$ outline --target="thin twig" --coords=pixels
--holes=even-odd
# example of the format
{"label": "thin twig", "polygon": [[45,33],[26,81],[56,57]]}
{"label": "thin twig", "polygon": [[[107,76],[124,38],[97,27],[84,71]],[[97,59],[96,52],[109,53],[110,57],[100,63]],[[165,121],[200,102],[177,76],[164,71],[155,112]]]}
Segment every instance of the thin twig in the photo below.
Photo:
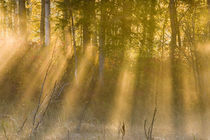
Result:
{"label": "thin twig", "polygon": [[57,98],[60,96],[64,89],[64,87],[68,86],[69,84],[70,83],[66,83],[64,84],[63,84],[61,88],[56,97]]}
{"label": "thin twig", "polygon": [[144,123],[144,128],[145,136],[148,140],[147,130],[146,126],[147,120],[145,120]]}
{"label": "thin twig", "polygon": [[154,124],[157,111],[157,107],[155,107],[152,119],[151,123],[148,129],[148,131],[146,127],[147,123],[147,120],[144,121],[144,128],[145,136],[147,140],[152,140],[153,138],[153,136],[152,136]]}
{"label": "thin twig", "polygon": [[21,126],[17,132],[18,133],[20,133],[23,129],[28,118],[29,117],[26,117]]}
{"label": "thin twig", "polygon": [[155,118],[157,112],[157,108],[155,106],[155,108],[152,121],[150,128],[150,139],[152,139],[152,135],[153,129]]}

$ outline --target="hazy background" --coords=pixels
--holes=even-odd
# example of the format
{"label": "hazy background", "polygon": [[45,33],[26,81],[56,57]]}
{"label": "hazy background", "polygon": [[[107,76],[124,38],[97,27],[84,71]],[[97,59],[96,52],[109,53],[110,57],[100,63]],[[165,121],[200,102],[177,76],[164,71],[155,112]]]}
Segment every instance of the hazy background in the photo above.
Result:
{"label": "hazy background", "polygon": [[[210,0],[205,0],[127,0],[9,0],[1,0],[0,5],[0,127],[0,139],[104,139],[112,140],[121,139],[150,139],[145,137],[144,125],[148,130],[154,116],[155,118],[151,136],[155,139],[179,140],[184,139],[210,139],[210,114],[209,110],[210,82]],[[157,113],[153,115],[155,108]]]}

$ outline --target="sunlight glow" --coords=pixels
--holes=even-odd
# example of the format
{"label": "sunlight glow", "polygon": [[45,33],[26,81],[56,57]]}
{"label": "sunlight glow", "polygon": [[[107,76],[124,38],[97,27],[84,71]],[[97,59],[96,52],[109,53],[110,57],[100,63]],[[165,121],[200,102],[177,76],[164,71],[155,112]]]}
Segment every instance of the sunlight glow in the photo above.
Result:
{"label": "sunlight glow", "polygon": [[[114,105],[112,111],[111,109],[110,117],[108,123],[108,125],[113,125],[118,126],[116,125],[120,122],[125,122],[129,121],[131,113],[132,107],[133,96],[135,81],[135,62],[137,59],[138,54],[135,54],[133,50],[128,50],[125,55],[124,61],[127,59],[129,60],[126,60],[130,63],[134,63],[134,66],[131,66],[129,69],[128,65],[132,65],[125,62],[124,63],[124,64],[122,67],[121,73],[120,73],[116,87],[116,90],[114,100]],[[128,55],[128,59],[127,57]]]}
{"label": "sunlight glow", "polygon": [[91,79],[91,77],[87,77],[87,76],[91,76],[91,73],[87,73],[89,68],[92,66],[92,63],[94,60],[95,55],[93,55],[95,50],[94,51],[94,47],[90,46],[86,48],[86,50],[84,55],[81,60],[78,67],[78,72],[77,79],[76,77],[72,83],[68,90],[67,88],[67,93],[64,98],[63,103],[63,114],[64,118],[68,118],[69,115],[73,115],[70,113],[72,113],[76,110],[74,110],[79,98],[85,93],[81,93],[82,89],[86,87],[84,86],[88,86],[88,84],[86,85],[84,85],[84,82],[88,82],[84,80],[87,79],[85,78]]}

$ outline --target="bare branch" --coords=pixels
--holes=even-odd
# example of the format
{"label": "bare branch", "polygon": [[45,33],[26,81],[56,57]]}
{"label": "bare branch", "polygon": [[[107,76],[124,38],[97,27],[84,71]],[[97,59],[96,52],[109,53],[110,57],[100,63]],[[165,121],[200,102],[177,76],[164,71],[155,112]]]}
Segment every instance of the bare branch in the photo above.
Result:
{"label": "bare branch", "polygon": [[28,118],[29,117],[26,117],[21,126],[17,132],[18,133],[20,133],[23,129]]}
{"label": "bare branch", "polygon": [[157,111],[157,107],[155,107],[152,119],[151,123],[148,129],[148,131],[146,127],[147,123],[147,120],[144,121],[144,128],[145,136],[147,140],[153,140],[153,136],[152,136],[154,124]]}

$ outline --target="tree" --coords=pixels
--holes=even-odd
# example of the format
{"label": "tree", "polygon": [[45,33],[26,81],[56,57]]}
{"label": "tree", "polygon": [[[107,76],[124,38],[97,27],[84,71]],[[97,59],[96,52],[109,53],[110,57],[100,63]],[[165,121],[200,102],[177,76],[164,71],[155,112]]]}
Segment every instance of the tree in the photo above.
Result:
{"label": "tree", "polygon": [[50,44],[50,0],[45,0],[45,46],[49,46]]}
{"label": "tree", "polygon": [[101,82],[103,81],[103,77],[104,65],[104,50],[103,52],[105,45],[105,36],[106,28],[105,24],[106,20],[106,12],[105,14],[106,7],[105,9],[106,0],[101,0],[100,10],[101,10],[100,24],[99,33],[99,78]]}
{"label": "tree", "polygon": [[19,0],[19,24],[20,34],[23,35],[23,40],[27,39],[26,38],[27,32],[27,28],[26,13],[25,0]]}
{"label": "tree", "polygon": [[207,0],[208,12],[208,26],[209,30],[208,28],[209,32],[209,36],[208,40],[210,40],[210,0]]}
{"label": "tree", "polygon": [[7,1],[4,0],[0,1],[1,7],[1,28],[2,36],[6,36],[6,28],[7,30],[6,25],[6,13],[7,9],[6,6],[6,2]]}
{"label": "tree", "polygon": [[71,20],[71,15],[72,17],[71,12],[71,8],[72,8],[70,4],[70,1],[68,0],[64,0],[63,5],[64,3],[63,7],[63,11],[64,17],[62,21],[63,22],[62,25],[63,23],[63,27],[64,43],[64,47],[67,48],[70,44],[70,46],[72,45],[71,36],[70,38],[71,34],[70,33],[72,29],[71,28],[70,22]]}
{"label": "tree", "polygon": [[181,59],[179,55],[179,51],[178,47],[180,47],[181,46],[177,46],[177,38],[178,34],[177,27],[177,18],[176,1],[174,0],[170,0],[169,7],[170,14],[171,32],[170,52],[171,65],[171,69],[172,87],[172,109],[174,120],[174,124],[176,132],[179,136],[182,132],[183,134],[183,126],[182,128],[183,120],[183,87],[182,82],[181,67],[180,62],[181,64]]}
{"label": "tree", "polygon": [[77,73],[78,69],[77,71],[78,63],[77,65],[78,62],[77,57],[76,44],[76,37],[75,32],[74,21],[74,17],[72,12],[71,10],[71,15],[72,23],[71,21],[72,25],[72,32],[73,44],[74,52],[75,66],[75,77],[77,80]]}
{"label": "tree", "polygon": [[40,28],[40,43],[43,47],[45,45],[44,40],[45,42],[45,0],[41,0],[41,13]]}
{"label": "tree", "polygon": [[83,1],[82,10],[82,15],[83,13],[82,21],[83,37],[83,52],[85,51],[86,47],[90,44],[91,40],[91,31],[92,17],[94,14],[94,6],[95,0],[83,0],[82,3]]}

